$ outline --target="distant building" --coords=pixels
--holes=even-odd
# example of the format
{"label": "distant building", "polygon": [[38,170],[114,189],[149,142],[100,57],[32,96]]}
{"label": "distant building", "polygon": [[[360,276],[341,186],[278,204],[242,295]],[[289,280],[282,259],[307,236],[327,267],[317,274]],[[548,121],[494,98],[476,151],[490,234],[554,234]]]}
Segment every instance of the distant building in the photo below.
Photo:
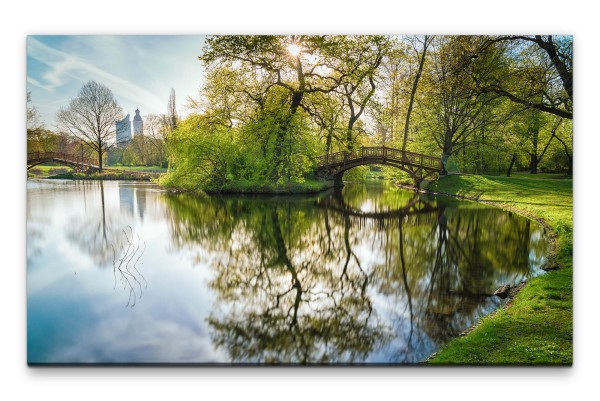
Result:
{"label": "distant building", "polygon": [[116,134],[117,146],[122,147],[126,147],[129,142],[131,141],[132,137],[131,123],[129,113],[125,118],[116,122]]}
{"label": "distant building", "polygon": [[140,111],[136,107],[135,113],[136,113],[133,119],[133,130],[134,136],[141,135],[143,135],[143,121],[140,115]]}

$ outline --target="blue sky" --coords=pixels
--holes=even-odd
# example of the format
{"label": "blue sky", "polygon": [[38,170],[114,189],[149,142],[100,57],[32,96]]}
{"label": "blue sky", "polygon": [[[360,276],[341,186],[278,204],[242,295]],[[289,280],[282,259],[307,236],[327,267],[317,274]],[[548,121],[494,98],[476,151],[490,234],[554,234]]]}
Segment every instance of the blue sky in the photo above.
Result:
{"label": "blue sky", "polygon": [[197,97],[203,78],[203,65],[198,59],[204,43],[204,36],[197,35],[137,36],[103,36],[91,35],[69,36],[40,36],[35,35],[27,37],[27,90],[31,92],[32,104],[38,108],[47,128],[51,129],[55,128],[55,116],[60,107],[68,105],[70,99],[76,97],[79,90],[86,81],[93,80],[102,83],[111,89],[125,114],[129,113],[133,117],[135,108],[139,107],[141,115],[165,113],[171,88],[175,88],[178,112],[184,116],[188,113],[184,106],[189,96]]}

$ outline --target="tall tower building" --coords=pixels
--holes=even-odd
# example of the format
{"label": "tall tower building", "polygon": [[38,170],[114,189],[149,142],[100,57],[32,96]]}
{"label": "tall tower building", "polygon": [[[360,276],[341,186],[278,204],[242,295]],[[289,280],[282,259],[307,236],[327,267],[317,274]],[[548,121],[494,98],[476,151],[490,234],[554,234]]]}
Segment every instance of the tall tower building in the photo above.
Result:
{"label": "tall tower building", "polygon": [[140,115],[140,111],[136,107],[135,113],[136,113],[133,119],[133,132],[134,136],[141,135],[143,135],[143,121]]}
{"label": "tall tower building", "polygon": [[132,137],[131,125],[130,116],[128,113],[127,116],[123,119],[115,122],[116,126],[116,134],[117,146],[124,147],[128,144]]}

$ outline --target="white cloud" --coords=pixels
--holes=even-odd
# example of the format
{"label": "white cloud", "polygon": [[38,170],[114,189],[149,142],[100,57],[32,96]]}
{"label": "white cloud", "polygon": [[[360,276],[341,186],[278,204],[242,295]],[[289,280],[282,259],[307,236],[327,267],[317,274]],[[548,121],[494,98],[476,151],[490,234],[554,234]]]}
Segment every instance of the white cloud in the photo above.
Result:
{"label": "white cloud", "polygon": [[162,100],[150,92],[133,83],[102,69],[79,58],[48,46],[33,37],[28,37],[27,54],[32,58],[50,67],[50,70],[37,79],[28,76],[28,83],[52,92],[66,84],[68,79],[75,79],[83,83],[91,80],[95,80],[106,85],[119,97],[130,101],[151,110],[161,110],[165,107]]}

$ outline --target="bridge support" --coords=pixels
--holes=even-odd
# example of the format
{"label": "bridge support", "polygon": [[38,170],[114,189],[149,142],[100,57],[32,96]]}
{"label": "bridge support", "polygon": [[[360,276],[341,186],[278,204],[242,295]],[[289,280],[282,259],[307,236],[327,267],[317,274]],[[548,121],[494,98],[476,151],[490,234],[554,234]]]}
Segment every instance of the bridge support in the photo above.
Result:
{"label": "bridge support", "polygon": [[333,184],[334,188],[341,188],[344,186],[343,179],[343,174],[338,174],[333,177]]}

